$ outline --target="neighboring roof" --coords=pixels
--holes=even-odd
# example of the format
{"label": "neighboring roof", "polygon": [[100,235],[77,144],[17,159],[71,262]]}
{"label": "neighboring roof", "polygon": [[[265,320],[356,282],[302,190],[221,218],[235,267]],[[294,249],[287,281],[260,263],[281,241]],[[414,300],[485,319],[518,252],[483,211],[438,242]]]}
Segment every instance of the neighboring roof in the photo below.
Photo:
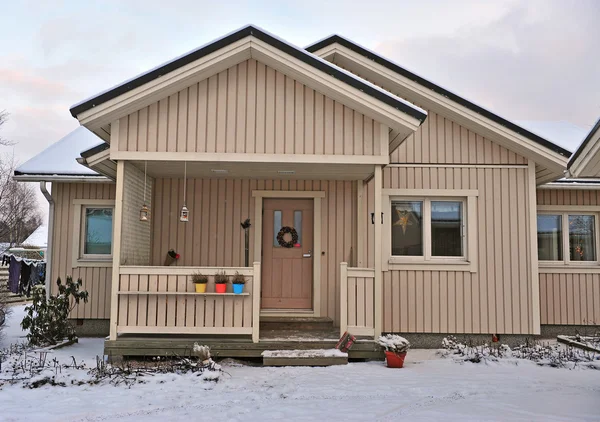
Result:
{"label": "neighboring roof", "polygon": [[79,127],[26,162],[17,168],[14,173],[15,176],[37,176],[41,181],[48,177],[55,176],[88,177],[93,178],[104,177],[84,166],[75,161],[79,158],[81,150],[88,150],[105,143],[93,133],[84,127]]}
{"label": "neighboring roof", "polygon": [[580,145],[587,134],[587,130],[570,122],[564,121],[543,121],[517,120],[513,122],[524,128],[571,152],[576,151],[578,146]]}
{"label": "neighboring roof", "polygon": [[214,52],[246,37],[252,36],[290,55],[319,70],[324,72],[345,83],[421,121],[425,120],[427,113],[423,110],[396,96],[316,56],[277,37],[253,25],[248,25],[202,46],[111,88],[72,106],[70,110],[73,117],[115,98]]}
{"label": "neighboring roof", "polygon": [[38,227],[22,244],[25,245],[30,245],[37,246],[43,249],[47,247],[48,233],[48,226],[45,224]]}
{"label": "neighboring roof", "polygon": [[593,142],[600,142],[600,136],[596,137],[595,141],[592,141],[596,134],[600,133],[600,117],[592,128],[583,141],[579,147],[571,157],[568,164],[568,169],[570,169],[586,148],[591,149]]}
{"label": "neighboring roof", "polygon": [[306,47],[306,50],[312,53],[336,43],[389,69],[437,93],[444,96],[468,109],[477,113],[555,152],[566,157],[570,156],[572,152],[528,130],[523,128],[508,120],[442,87],[410,71],[374,52],[351,41],[339,35],[331,35]]}

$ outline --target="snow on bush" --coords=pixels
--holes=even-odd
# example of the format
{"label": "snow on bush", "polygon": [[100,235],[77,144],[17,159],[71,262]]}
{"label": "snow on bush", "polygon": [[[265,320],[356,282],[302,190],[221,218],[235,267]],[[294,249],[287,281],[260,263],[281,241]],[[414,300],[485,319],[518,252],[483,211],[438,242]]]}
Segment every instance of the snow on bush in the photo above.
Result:
{"label": "snow on bush", "polygon": [[445,357],[450,357],[459,362],[487,363],[500,361],[502,359],[518,364],[518,360],[527,360],[535,362],[537,365],[564,368],[586,367],[594,369],[600,369],[600,355],[575,348],[556,344],[547,344],[529,341],[512,349],[506,344],[490,345],[486,343],[480,345],[466,344],[461,343],[453,336],[449,336],[443,339],[441,355]]}
{"label": "snow on bush", "polygon": [[405,338],[398,335],[390,334],[379,336],[378,343],[388,351],[396,353],[404,353],[408,351],[410,347],[410,342]]}

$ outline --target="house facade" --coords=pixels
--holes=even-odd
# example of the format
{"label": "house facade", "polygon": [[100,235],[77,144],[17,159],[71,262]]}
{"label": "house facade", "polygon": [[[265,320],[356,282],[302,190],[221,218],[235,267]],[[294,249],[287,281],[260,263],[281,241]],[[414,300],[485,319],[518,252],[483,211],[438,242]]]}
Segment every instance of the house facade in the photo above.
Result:
{"label": "house facade", "polygon": [[[329,319],[338,330],[371,339],[383,333],[498,335],[534,336],[557,329],[577,329],[600,324],[600,271],[597,230],[600,201],[595,163],[596,129],[582,147],[587,149],[569,165],[570,152],[460,97],[337,35],[300,49],[250,25],[71,107],[71,114],[84,126],[57,143],[65,150],[82,151],[74,168],[37,168],[45,152],[16,170],[15,179],[52,184],[49,250],[50,280],[69,274],[82,279],[91,301],[74,309],[72,316],[81,326],[107,332],[111,346],[128,336],[228,336],[261,343],[261,322],[270,318]],[[214,293],[214,274],[244,274],[246,283],[243,295]],[[206,293],[196,293],[190,277],[199,272],[210,277]],[[170,266],[169,251],[180,256]],[[571,178],[563,179],[568,166]],[[249,229],[240,225],[249,218]]]}

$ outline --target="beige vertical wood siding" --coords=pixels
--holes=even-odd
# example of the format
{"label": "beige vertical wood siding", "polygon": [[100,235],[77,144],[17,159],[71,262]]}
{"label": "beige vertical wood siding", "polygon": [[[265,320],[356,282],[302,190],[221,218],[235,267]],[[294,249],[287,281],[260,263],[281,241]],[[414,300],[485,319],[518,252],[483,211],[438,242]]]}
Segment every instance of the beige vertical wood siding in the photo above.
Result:
{"label": "beige vertical wood siding", "polygon": [[390,163],[414,163],[433,164],[437,163],[456,164],[525,164],[527,159],[487,139],[441,115],[429,111],[427,118],[415,133],[409,136],[390,156]]}
{"label": "beige vertical wood siding", "polygon": [[[482,333],[531,333],[533,329],[532,322],[532,292],[529,247],[529,233],[528,179],[527,168],[465,168],[455,167],[443,168],[413,167],[409,168],[389,167],[384,169],[383,182],[384,188],[417,189],[475,189],[479,191],[477,199],[477,216],[478,268],[476,273],[460,271],[406,271],[392,270],[384,272],[383,283],[383,305],[384,311],[383,332]],[[370,268],[377,257],[372,256],[372,238],[370,234],[364,241],[365,257]],[[372,182],[366,185],[368,214],[373,210]],[[372,233],[372,226],[367,218],[361,220],[368,226],[362,229]],[[389,216],[390,211],[387,206],[383,210],[385,218]]]}
{"label": "beige vertical wood siding", "polygon": [[581,205],[585,206],[590,205],[600,205],[600,190],[556,189],[537,189],[537,205]]}
{"label": "beige vertical wood siding", "polygon": [[[540,296],[541,324],[576,325],[600,325],[600,265],[595,273],[579,273],[575,267],[572,273],[547,273],[543,266],[539,268],[540,278]],[[537,204],[546,206],[557,205],[561,206],[568,205],[574,205],[573,210],[577,211],[577,206],[593,206],[600,205],[600,191],[592,190],[558,189],[537,189]]]}
{"label": "beige vertical wood siding", "polygon": [[[181,224],[178,218],[183,199],[183,180],[156,178],[154,188],[152,230],[152,265],[162,265],[167,251],[172,248],[182,255],[177,265],[190,266],[222,266],[227,267],[244,266],[244,233],[239,224],[248,217],[255,224],[253,190],[314,191],[325,191],[325,197],[322,201],[321,250],[314,253],[323,253],[321,259],[321,315],[339,321],[339,263],[344,262],[355,263],[356,239],[356,182],[346,181],[321,181],[222,179],[189,179],[187,185],[187,205],[190,210],[190,222]],[[254,255],[254,226],[250,230],[250,261]]]}
{"label": "beige vertical wood siding", "polygon": [[540,267],[540,294],[541,324],[576,325],[600,325],[600,273],[591,274],[587,273],[543,273],[544,269]]}
{"label": "beige vertical wood siding", "polygon": [[112,273],[112,267],[90,267],[72,268],[71,265],[74,218],[73,211],[73,199],[115,199],[115,183],[52,183],[52,196],[55,202],[54,231],[52,242],[52,258],[51,290],[53,294],[57,293],[56,281],[59,276],[64,281],[67,275],[71,275],[75,280],[80,277],[83,282],[83,288],[89,292],[89,303],[78,305],[71,314],[71,318],[100,319],[106,319],[110,317],[110,297]]}
{"label": "beige vertical wood siding", "polygon": [[120,120],[118,149],[122,151],[240,153],[361,155],[376,155],[380,152],[374,145],[379,138],[380,125],[373,120],[335,101],[281,73],[255,60],[250,59],[127,116]]}

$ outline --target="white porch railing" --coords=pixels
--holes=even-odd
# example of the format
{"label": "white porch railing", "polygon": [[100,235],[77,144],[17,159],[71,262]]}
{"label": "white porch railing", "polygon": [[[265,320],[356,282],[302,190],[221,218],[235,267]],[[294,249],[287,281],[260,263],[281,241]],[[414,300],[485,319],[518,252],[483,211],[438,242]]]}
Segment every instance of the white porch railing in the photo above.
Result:
{"label": "white porch railing", "polygon": [[[120,266],[116,328],[117,334],[125,333],[144,334],[175,334],[252,335],[253,341],[257,343],[259,336],[260,279],[260,263],[254,263],[252,267],[241,267],[235,268]],[[214,275],[219,271],[224,271],[226,275],[231,276],[238,272],[247,278],[243,294],[233,294],[229,285],[227,293],[214,293]],[[197,271],[209,277],[206,293],[196,293],[191,277]]]}
{"label": "white porch railing", "polygon": [[340,309],[341,313],[340,318],[340,333],[342,334],[347,331],[355,335],[368,336],[373,336],[375,332],[374,327],[375,306],[374,295],[375,270],[366,268],[348,268],[347,263],[343,262],[340,265],[340,270],[341,282],[340,286],[341,296]]}

